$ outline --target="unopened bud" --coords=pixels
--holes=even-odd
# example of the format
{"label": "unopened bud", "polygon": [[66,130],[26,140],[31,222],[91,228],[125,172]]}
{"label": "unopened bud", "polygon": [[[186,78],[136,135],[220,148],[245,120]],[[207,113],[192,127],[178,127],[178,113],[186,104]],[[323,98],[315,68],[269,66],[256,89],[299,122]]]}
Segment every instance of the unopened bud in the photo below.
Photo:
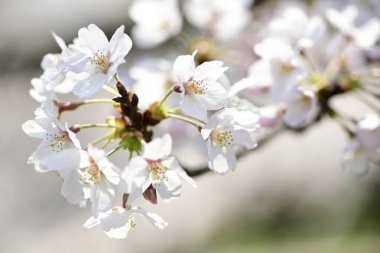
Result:
{"label": "unopened bud", "polygon": [[179,93],[183,92],[182,91],[181,86],[179,85],[174,85],[173,87],[173,91]]}
{"label": "unopened bud", "polygon": [[77,124],[72,126],[68,129],[74,133],[78,133],[81,129],[79,125],[77,125]]}

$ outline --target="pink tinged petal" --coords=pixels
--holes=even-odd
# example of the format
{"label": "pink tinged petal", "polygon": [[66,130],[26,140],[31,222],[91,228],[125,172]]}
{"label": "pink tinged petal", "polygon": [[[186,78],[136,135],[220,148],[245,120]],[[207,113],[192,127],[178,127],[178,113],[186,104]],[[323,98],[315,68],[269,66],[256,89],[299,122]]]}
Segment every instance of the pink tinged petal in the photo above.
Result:
{"label": "pink tinged petal", "polygon": [[130,50],[132,46],[132,42],[130,38],[127,34],[124,33],[124,27],[122,24],[116,31],[112,37],[109,44],[109,50],[111,54],[110,61],[112,63],[113,63],[118,59],[123,59],[127,55]]}
{"label": "pink tinged petal", "polygon": [[259,123],[261,127],[269,128],[274,127],[280,123],[283,115],[284,111],[280,106],[275,105],[273,106],[269,106],[260,108],[260,118]]}
{"label": "pink tinged petal", "polygon": [[210,141],[208,141],[207,144],[209,160],[209,167],[220,174],[224,174],[229,170],[235,170],[236,166],[236,157],[232,147],[223,148],[221,147],[217,144]]}
{"label": "pink tinged petal", "polygon": [[106,179],[102,178],[101,178],[98,184],[91,185],[91,198],[92,206],[91,210],[93,216],[97,216],[99,213],[107,210],[111,208],[114,200],[115,192],[111,185]]}
{"label": "pink tinged petal", "polygon": [[151,224],[160,229],[164,229],[168,224],[167,222],[163,220],[160,216],[154,213],[148,212],[146,210],[140,209],[132,209],[133,213],[140,215],[148,220]]}
{"label": "pink tinged petal", "polygon": [[247,130],[243,129],[232,130],[233,142],[234,144],[238,145],[243,146],[248,149],[254,149],[256,146],[257,148],[257,143],[248,132]]}
{"label": "pink tinged petal", "polygon": [[204,105],[207,110],[217,110],[227,105],[227,100],[228,94],[226,90],[221,84],[217,82],[212,82],[214,83],[208,83],[206,87],[208,88],[205,92],[205,94],[195,95],[193,96],[197,96],[198,101],[199,101]]}
{"label": "pink tinged petal", "polygon": [[102,87],[108,80],[108,77],[102,72],[96,72],[87,79],[83,80],[77,82],[73,89],[73,93],[80,98],[86,98],[91,96],[98,92]]}
{"label": "pink tinged petal", "polygon": [[185,82],[189,80],[193,77],[195,69],[194,57],[194,53],[193,55],[182,55],[177,57],[173,65],[173,73],[180,83]]}
{"label": "pink tinged petal", "polygon": [[121,172],[119,168],[117,167],[107,159],[107,157],[104,151],[96,148],[93,145],[89,144],[88,148],[88,152],[89,154],[94,160],[100,170],[107,180],[113,184],[119,184],[120,180],[120,176]]}
{"label": "pink tinged petal", "polygon": [[194,80],[202,80],[206,82],[213,82],[219,79],[222,75],[228,68],[226,67],[222,67],[224,62],[220,61],[208,61],[210,62],[205,62],[195,68],[194,75]]}
{"label": "pink tinged petal", "polygon": [[314,92],[310,90],[304,89],[299,89],[294,95],[288,103],[286,111],[283,117],[284,121],[288,126],[293,127],[298,127],[305,123],[308,119],[314,110],[317,104],[317,99]]}
{"label": "pink tinged petal", "polygon": [[362,148],[357,140],[353,140],[346,146],[343,152],[342,157],[342,163],[343,169],[349,173],[354,175],[357,176],[361,176],[365,175],[368,171],[369,167],[368,161],[369,157],[367,153]]}
{"label": "pink tinged petal", "polygon": [[160,138],[156,138],[152,141],[148,143],[144,143],[143,145],[143,149],[142,156],[147,159],[154,160],[164,159],[170,155],[172,150],[172,140],[169,134],[165,134],[164,136]]}
{"label": "pink tinged petal", "polygon": [[96,25],[92,24],[91,24],[86,28],[81,28],[78,33],[78,36],[79,44],[83,47],[89,48],[92,52],[97,52],[98,49],[102,52],[104,52],[107,48],[108,44],[108,40],[103,31],[99,29]]}
{"label": "pink tinged petal", "polygon": [[181,108],[184,113],[204,121],[207,120],[207,109],[203,103],[202,103],[198,100],[198,96],[189,95],[185,95],[182,100],[181,103]]}

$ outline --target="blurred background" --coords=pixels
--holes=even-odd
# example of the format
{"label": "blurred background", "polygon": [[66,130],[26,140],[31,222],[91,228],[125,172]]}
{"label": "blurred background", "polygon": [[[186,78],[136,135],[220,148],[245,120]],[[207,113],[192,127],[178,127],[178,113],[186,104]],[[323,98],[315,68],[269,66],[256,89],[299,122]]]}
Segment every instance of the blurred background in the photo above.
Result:
{"label": "blurred background", "polygon": [[[68,204],[60,193],[61,179],[53,173],[38,174],[26,161],[39,142],[27,136],[21,131],[21,123],[33,117],[33,112],[38,105],[29,95],[30,79],[41,74],[40,61],[45,53],[60,53],[59,49],[51,35],[52,30],[68,42],[77,36],[78,29],[94,22],[109,36],[122,24],[131,27],[128,11],[130,0],[114,0],[51,1],[43,0],[0,0],[0,112],[2,117],[0,151],[0,190],[1,194],[0,217],[0,226],[3,230],[0,237],[0,252],[165,252],[169,253],[182,252],[222,253],[233,252],[316,252],[375,253],[380,252],[380,170],[373,170],[365,177],[357,178],[344,173],[341,168],[341,152],[348,139],[339,125],[326,119],[300,133],[286,131],[273,137],[268,144],[240,160],[236,171],[223,176],[210,173],[197,178],[198,188],[194,189],[185,184],[181,199],[153,206],[141,201],[141,205],[161,215],[170,225],[163,231],[156,229],[142,219],[125,240],[111,240],[98,228],[87,230],[81,227],[88,217],[89,210]],[[136,58],[143,56],[162,56],[169,52],[174,56],[185,53],[178,44],[169,41],[154,49],[143,49],[133,48],[121,72],[126,72]],[[112,112],[112,108],[94,105],[90,108],[84,108],[70,114],[70,120],[74,122],[82,121],[95,122]],[[206,160],[190,147],[192,141],[176,143],[178,158],[185,163],[204,164]],[[344,107],[349,107],[353,113],[359,113],[366,109],[344,96],[339,103]],[[254,18],[261,15],[260,9],[281,3],[274,1],[257,1],[253,5]],[[125,163],[125,157],[117,156],[119,164]],[[192,30],[185,23],[185,33]],[[231,76],[232,81],[243,76]],[[298,5],[308,4],[299,0]],[[340,4],[332,1],[335,6]]]}

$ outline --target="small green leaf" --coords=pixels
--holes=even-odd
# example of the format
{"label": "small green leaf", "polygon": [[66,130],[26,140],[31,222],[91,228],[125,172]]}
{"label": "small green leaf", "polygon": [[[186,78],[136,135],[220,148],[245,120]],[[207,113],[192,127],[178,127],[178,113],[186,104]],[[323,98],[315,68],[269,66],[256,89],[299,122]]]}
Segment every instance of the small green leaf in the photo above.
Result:
{"label": "small green leaf", "polygon": [[131,159],[134,151],[138,156],[140,154],[142,147],[142,143],[140,138],[134,135],[132,135],[120,141],[119,146],[120,146],[124,149],[128,150],[130,152],[130,156],[129,159]]}

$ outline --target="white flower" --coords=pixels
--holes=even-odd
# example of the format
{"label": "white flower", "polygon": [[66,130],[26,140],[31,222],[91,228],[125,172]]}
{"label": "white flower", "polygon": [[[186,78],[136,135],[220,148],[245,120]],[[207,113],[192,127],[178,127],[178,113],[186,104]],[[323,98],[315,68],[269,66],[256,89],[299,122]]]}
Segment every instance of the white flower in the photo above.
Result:
{"label": "white flower", "polygon": [[133,157],[130,162],[122,174],[120,185],[120,189],[122,192],[130,194],[128,199],[129,203],[138,197],[151,186],[156,190],[162,199],[167,200],[179,197],[181,186],[181,178],[194,186],[196,186],[195,182],[191,179],[181,167],[176,159],[170,155],[172,150],[172,141],[170,135],[166,134],[161,138],[156,138],[149,143],[143,143],[143,148],[141,156]]}
{"label": "white flower", "polygon": [[262,107],[260,109],[260,118],[259,123],[261,127],[269,128],[274,127],[280,123],[282,119],[284,112],[285,108],[284,110],[283,106],[277,105],[272,105],[268,106]]}
{"label": "white flower", "polygon": [[[171,66],[169,62],[162,60],[162,61],[151,59],[147,59],[149,62],[154,64],[154,66],[135,66],[131,68],[129,74],[136,81],[133,85],[133,90],[139,97],[139,107],[142,111],[148,109],[150,105],[154,102],[158,101],[164,97],[168,90],[172,87],[174,82],[171,71]],[[175,97],[169,97],[170,100]]]}
{"label": "white flower", "polygon": [[184,10],[187,20],[193,25],[208,32],[214,37],[220,40],[228,40],[237,36],[247,25],[251,19],[251,15],[249,7],[252,1],[248,0],[211,0],[207,1],[201,0],[187,0],[184,4]]}
{"label": "white flower", "polygon": [[100,213],[98,217],[91,217],[87,220],[83,226],[88,229],[92,228],[97,225],[100,225],[103,230],[110,238],[119,239],[125,239],[130,229],[136,226],[134,215],[139,215],[145,218],[153,225],[158,228],[163,229],[169,224],[156,214],[148,212],[147,211],[137,207],[129,207],[125,208],[119,207],[115,207],[103,213]]}
{"label": "white flower", "polygon": [[42,109],[38,109],[36,112],[36,116],[35,120],[30,120],[24,123],[22,126],[23,129],[26,134],[32,137],[38,138],[42,140],[41,144],[37,148],[35,152],[29,157],[28,162],[30,164],[34,164],[37,171],[45,171],[49,169],[43,165],[46,160],[60,152],[66,149],[76,148],[81,149],[80,144],[74,132],[68,127],[67,123],[64,124]]}
{"label": "white flower", "polygon": [[317,99],[315,93],[311,89],[307,89],[302,87],[299,87],[294,89],[291,93],[290,92],[286,101],[285,113],[283,117],[284,122],[289,126],[294,128],[302,126],[310,117],[314,111],[317,105]]}
{"label": "white flower", "polygon": [[83,183],[81,176],[79,172],[79,168],[84,168],[89,166],[89,162],[88,157],[86,151],[75,148],[70,148],[62,151],[53,155],[48,156],[40,162],[40,166],[44,166],[50,171],[56,171],[60,175],[63,180],[61,190],[61,194],[66,198],[69,203],[74,204],[78,204],[82,207],[86,207],[86,202],[90,197],[90,190],[88,186]]}
{"label": "white flower", "polygon": [[326,16],[330,23],[346,36],[353,38],[357,45],[362,48],[368,48],[373,46],[379,38],[380,34],[380,23],[379,19],[375,18],[370,19],[365,23],[359,27],[355,26],[355,21],[358,15],[358,9],[352,5],[348,5],[343,11],[339,11],[334,9],[327,9]]}
{"label": "white flower", "polygon": [[31,82],[33,88],[30,90],[30,94],[37,102],[41,102],[45,100],[51,100],[56,99],[55,93],[61,93],[65,94],[71,92],[74,84],[73,73],[67,73],[66,66],[62,59],[62,55],[68,52],[68,48],[63,40],[55,34],[53,32],[53,36],[60,47],[62,51],[62,54],[47,54],[42,59],[41,66],[44,71],[42,75],[38,78],[33,78]]}
{"label": "white flower", "polygon": [[213,115],[207,124],[202,128],[201,132],[203,139],[207,141],[207,145],[209,160],[209,168],[221,174],[225,173],[229,170],[234,170],[236,166],[236,158],[233,146],[238,145],[246,147],[248,149],[252,149],[257,146],[256,142],[251,137],[249,132],[256,129],[248,129],[239,122],[239,117],[235,118],[239,113],[236,109],[230,108],[229,109],[225,109]]}
{"label": "white flower", "polygon": [[369,167],[370,168],[371,164],[379,160],[380,154],[380,119],[378,115],[374,114],[369,114],[362,120],[358,124],[358,129],[355,137],[345,148],[343,152],[342,160],[343,168],[350,173],[356,175],[363,175],[368,172]]}
{"label": "white flower", "polygon": [[164,42],[168,39],[178,34],[182,28],[182,17],[179,11],[177,0],[163,0],[159,1],[155,0],[135,0],[130,7],[129,12],[129,16],[136,24],[132,29],[132,36],[137,45],[143,48],[148,48],[156,46]]}
{"label": "white flower", "polygon": [[90,199],[92,203],[92,215],[97,216],[99,212],[105,211],[111,208],[112,206],[115,195],[115,191],[112,185],[118,185],[120,180],[119,173],[120,175],[120,170],[113,164],[108,160],[104,150],[100,150],[95,148],[90,144],[86,153],[88,164],[84,167],[80,167],[79,174],[81,175],[81,179],[84,183],[89,185],[91,189],[90,194]]}
{"label": "white flower", "polygon": [[92,24],[85,28],[81,28],[78,33],[77,48],[78,49],[63,57],[67,65],[69,70],[76,73],[75,78],[77,81],[73,90],[74,94],[82,98],[91,96],[101,89],[104,83],[110,82],[116,73],[119,65],[125,62],[124,58],[132,47],[132,43],[128,35],[124,33],[124,26],[119,27],[109,41],[103,32],[96,25]]}
{"label": "white flower", "polygon": [[320,39],[323,34],[325,30],[325,25],[323,21],[320,17],[316,16],[309,18],[301,9],[294,7],[288,7],[282,12],[281,16],[273,20],[269,23],[268,28],[269,36],[281,39],[292,45],[302,49],[312,47]]}
{"label": "white flower", "polygon": [[223,67],[223,62],[219,61],[213,61],[205,62],[195,68],[194,57],[196,53],[195,51],[192,55],[186,55],[178,56],[173,65],[174,76],[178,79],[178,84],[181,88],[181,108],[183,112],[189,115],[203,120],[207,119],[207,110],[218,110],[225,106],[227,102],[227,89],[221,84],[219,80],[227,69],[227,67]]}

